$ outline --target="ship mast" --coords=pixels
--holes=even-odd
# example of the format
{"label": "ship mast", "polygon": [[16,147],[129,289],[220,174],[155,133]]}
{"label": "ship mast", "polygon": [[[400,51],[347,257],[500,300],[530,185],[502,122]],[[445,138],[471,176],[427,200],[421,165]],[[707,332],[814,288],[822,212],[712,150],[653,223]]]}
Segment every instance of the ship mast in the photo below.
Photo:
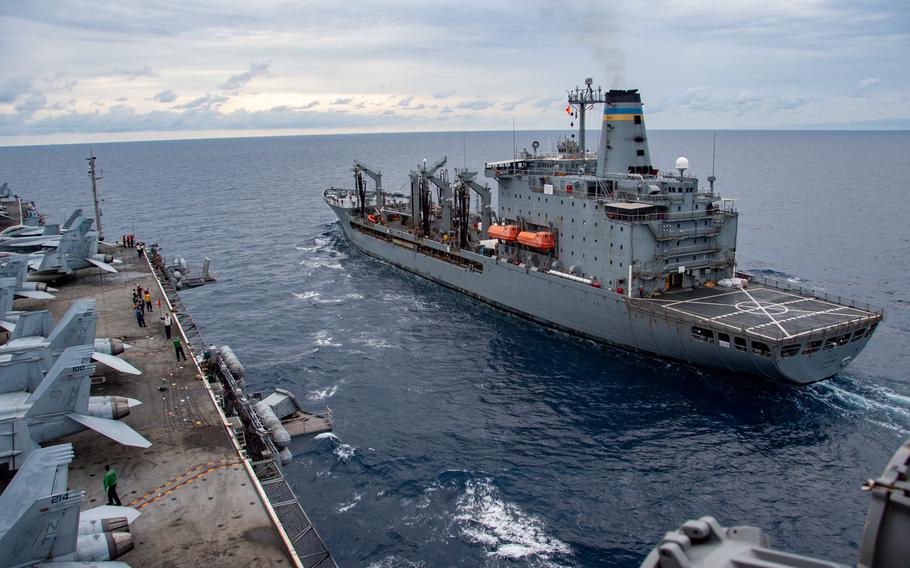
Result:
{"label": "ship mast", "polygon": [[576,89],[568,92],[568,103],[571,107],[576,109],[579,123],[579,145],[580,153],[584,156],[586,152],[585,139],[585,118],[587,110],[593,110],[595,104],[606,103],[600,87],[595,91],[592,86],[594,80],[590,77],[585,79],[585,88],[576,87]]}
{"label": "ship mast", "polygon": [[104,238],[101,220],[102,214],[100,206],[100,202],[97,189],[97,180],[103,179],[97,174],[101,174],[96,169],[96,159],[91,152],[90,157],[86,159],[89,161],[89,170],[88,174],[92,181],[92,188],[94,204],[96,224],[98,229],[98,240],[103,242]]}

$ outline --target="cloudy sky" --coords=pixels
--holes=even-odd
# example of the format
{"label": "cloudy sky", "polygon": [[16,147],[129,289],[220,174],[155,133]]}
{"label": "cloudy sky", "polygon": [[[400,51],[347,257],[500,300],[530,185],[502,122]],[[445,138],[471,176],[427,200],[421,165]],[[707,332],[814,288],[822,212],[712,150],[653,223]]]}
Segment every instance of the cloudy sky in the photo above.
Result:
{"label": "cloudy sky", "polygon": [[519,129],[566,129],[565,91],[591,76],[604,87],[641,88],[650,128],[910,128],[910,2],[866,0],[704,0],[596,1],[584,9],[546,0],[496,1],[462,0],[439,8],[425,1],[301,1],[167,0],[99,3],[86,0],[33,0],[0,3],[0,145],[297,133],[511,129],[513,117]]}

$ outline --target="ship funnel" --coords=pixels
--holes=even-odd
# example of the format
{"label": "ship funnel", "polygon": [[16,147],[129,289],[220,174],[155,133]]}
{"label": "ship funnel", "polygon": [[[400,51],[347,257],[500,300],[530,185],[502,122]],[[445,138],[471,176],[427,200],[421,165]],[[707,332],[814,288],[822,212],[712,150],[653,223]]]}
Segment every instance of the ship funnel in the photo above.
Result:
{"label": "ship funnel", "polygon": [[605,93],[605,102],[597,169],[597,175],[603,175],[607,173],[628,173],[649,174],[652,169],[640,93],[635,89],[630,90],[610,90]]}

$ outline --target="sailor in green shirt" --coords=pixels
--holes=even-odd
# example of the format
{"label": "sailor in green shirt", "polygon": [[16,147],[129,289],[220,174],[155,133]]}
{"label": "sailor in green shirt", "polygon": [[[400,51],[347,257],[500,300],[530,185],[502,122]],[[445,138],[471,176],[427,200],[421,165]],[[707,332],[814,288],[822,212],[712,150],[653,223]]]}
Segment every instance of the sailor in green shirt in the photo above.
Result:
{"label": "sailor in green shirt", "polygon": [[185,362],[186,361],[186,357],[179,337],[175,337],[173,340],[173,344],[175,349],[176,359],[177,361],[181,361],[181,356]]}
{"label": "sailor in green shirt", "polygon": [[114,505],[121,506],[121,502],[116,492],[117,480],[117,475],[115,470],[111,469],[109,465],[105,465],[105,474],[103,478],[103,484],[104,488],[107,492],[108,498],[108,505]]}

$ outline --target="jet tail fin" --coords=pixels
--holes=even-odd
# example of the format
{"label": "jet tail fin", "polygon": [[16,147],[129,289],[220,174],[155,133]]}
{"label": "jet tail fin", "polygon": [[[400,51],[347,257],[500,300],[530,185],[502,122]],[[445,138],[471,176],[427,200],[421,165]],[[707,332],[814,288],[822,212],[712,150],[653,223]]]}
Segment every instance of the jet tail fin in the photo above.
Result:
{"label": "jet tail fin", "polygon": [[42,381],[28,399],[30,407],[26,412],[26,417],[34,417],[44,414],[87,411],[88,407],[90,386],[89,378],[95,367],[90,361],[93,345],[68,347],[57,359]]}
{"label": "jet tail fin", "polygon": [[98,315],[96,311],[96,301],[92,298],[84,298],[73,301],[67,311],[47,338],[52,350],[59,352],[68,347],[80,345],[86,345],[93,346],[95,337]]}
{"label": "jet tail fin", "polygon": [[150,447],[151,443],[127,424],[118,420],[114,420],[81,414],[72,413],[67,415],[67,417],[123,445],[144,448]]}
{"label": "jet tail fin", "polygon": [[83,214],[82,208],[76,208],[71,214],[63,224],[62,228],[66,229],[70,229],[74,224]]}
{"label": "jet tail fin", "polygon": [[[13,515],[16,510],[21,509],[21,502],[31,502],[47,495],[60,493],[66,491],[68,482],[68,467],[74,456],[73,444],[67,443],[44,448],[35,448],[24,461],[19,470],[0,497],[0,511]],[[0,519],[0,526],[4,523]]]}
{"label": "jet tail fin", "polygon": [[0,276],[16,278],[18,282],[24,282],[27,271],[27,257],[23,256],[9,257],[0,269]]}
{"label": "jet tail fin", "polygon": [[13,307],[13,302],[15,294],[16,280],[15,278],[0,278],[0,317],[4,317],[8,313],[12,311]]}
{"label": "jet tail fin", "polygon": [[45,337],[53,331],[53,325],[50,313],[46,310],[39,310],[41,311],[25,312],[21,313],[11,334],[9,339],[10,341],[21,338],[34,336]]}
{"label": "jet tail fin", "polygon": [[0,550],[4,551],[6,566],[30,566],[52,558],[75,553],[78,536],[79,509],[85,495],[83,491],[69,491],[50,495],[32,501],[30,505],[23,501],[16,503],[12,511],[25,509],[0,539]]}

